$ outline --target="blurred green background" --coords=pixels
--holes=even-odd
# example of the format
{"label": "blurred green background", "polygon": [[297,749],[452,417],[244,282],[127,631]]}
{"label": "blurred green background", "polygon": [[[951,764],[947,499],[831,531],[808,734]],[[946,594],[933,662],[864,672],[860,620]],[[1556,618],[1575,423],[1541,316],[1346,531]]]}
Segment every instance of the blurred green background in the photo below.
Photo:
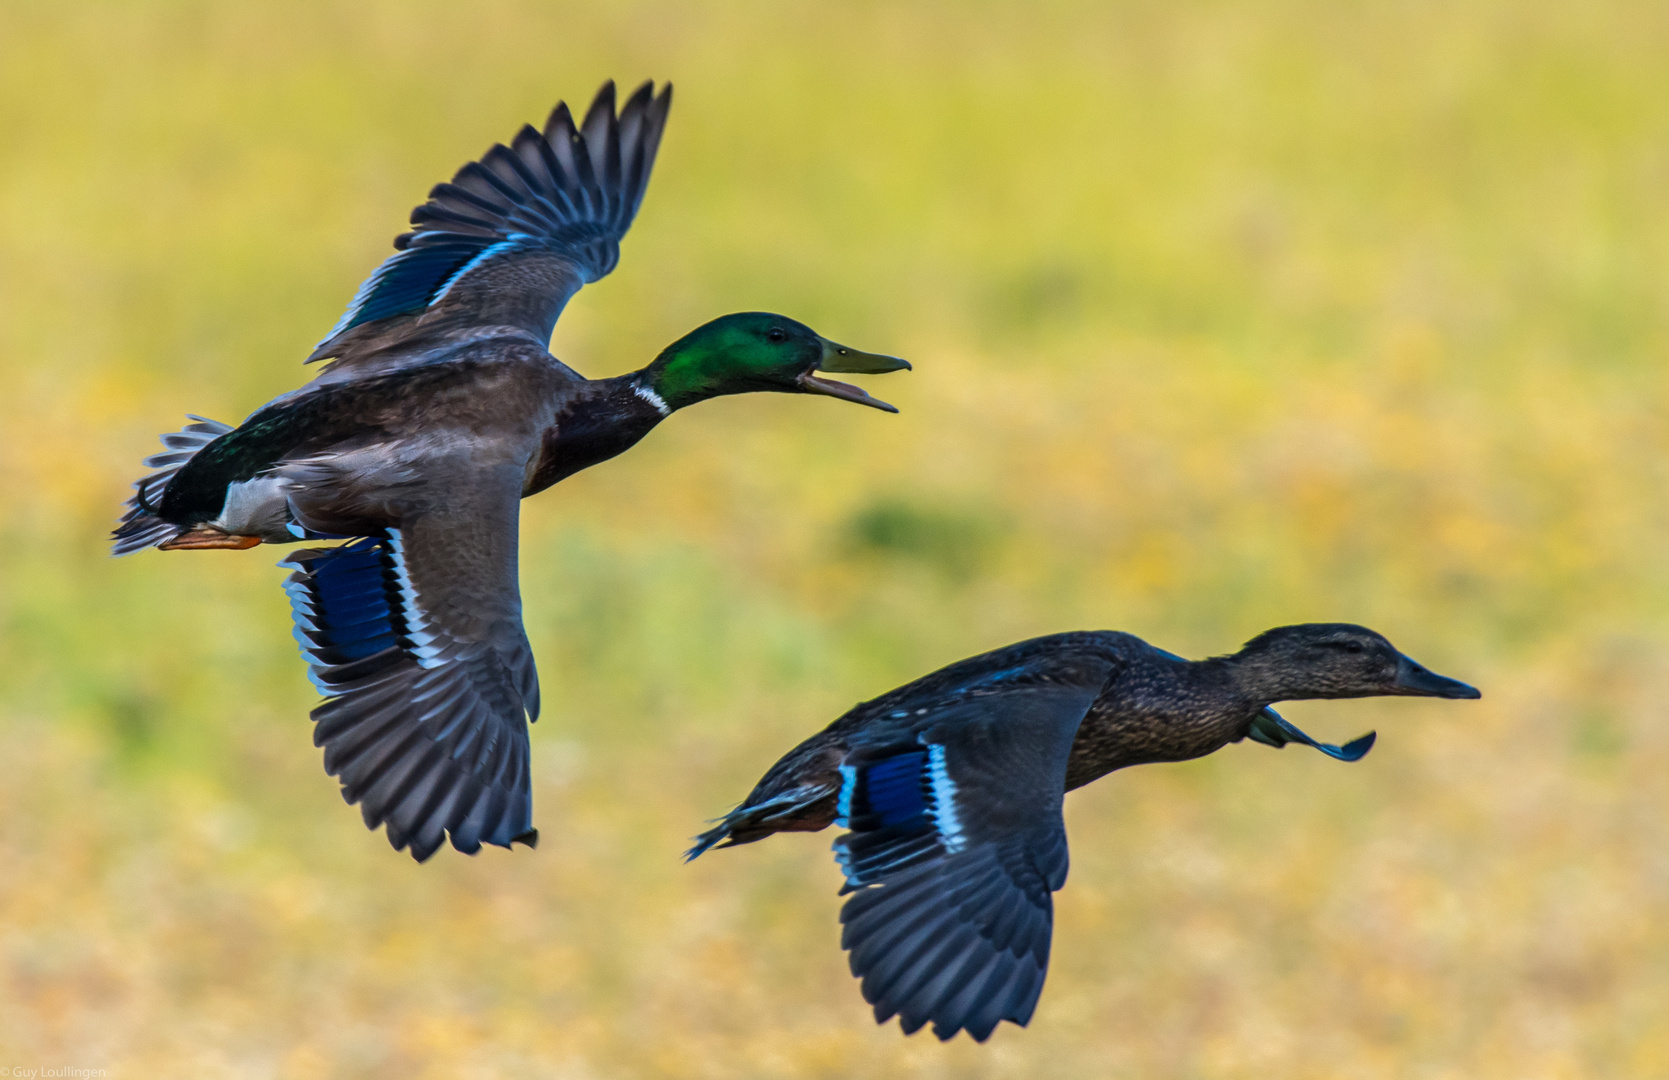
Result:
{"label": "blurred green background", "polygon": [[[0,1063],[109,1069],[111,1077],[1657,1077],[1669,1075],[1669,444],[1669,63],[1669,8],[1645,2],[988,3],[112,2],[7,0],[0,17]],[[634,450],[524,505],[523,588],[547,706],[533,733],[539,851],[443,853],[421,868],[366,830],[321,769],[273,550],[108,558],[105,537],[141,459],[187,410],[233,421],[307,377],[300,365],[431,184],[553,105],[653,75],[678,87],[654,182],[616,274],[575,299],[552,350],[593,377],[633,369],[695,324],[732,309],[782,310],[842,342],[910,357],[914,373],[867,381],[903,415],[768,394],[722,400],[683,413]],[[1032,1027],[946,1045],[873,1025],[839,950],[831,835],[793,836],[679,865],[686,838],[737,800],[778,754],[850,705],[953,659],[1046,631],[1117,627],[1194,656],[1225,652],[1267,626],[1302,620],[1360,620],[1434,668],[1484,687],[1482,703],[1379,701],[1300,704],[1288,715],[1329,739],[1382,732],[1362,764],[1241,744],[1202,761],[1121,772],[1067,800],[1075,866],[1058,899],[1055,964]]]}

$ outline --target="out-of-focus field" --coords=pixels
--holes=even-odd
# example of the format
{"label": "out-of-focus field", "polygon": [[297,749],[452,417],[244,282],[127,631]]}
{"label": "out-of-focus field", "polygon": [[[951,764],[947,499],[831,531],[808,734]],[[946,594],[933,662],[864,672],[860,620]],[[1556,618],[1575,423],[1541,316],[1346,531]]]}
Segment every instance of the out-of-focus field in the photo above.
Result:
{"label": "out-of-focus field", "polygon": [[[1646,2],[699,4],[6,1],[0,25],[0,1066],[105,1068],[111,1077],[1660,1077],[1669,1074],[1669,158],[1669,12]],[[695,324],[728,310],[779,309],[849,344],[908,356],[918,370],[870,383],[904,410],[897,418],[824,400],[753,395],[692,408],[634,450],[525,505],[522,585],[547,703],[533,734],[540,848],[414,863],[365,830],[321,768],[273,551],[107,557],[104,537],[142,457],[186,410],[233,420],[306,377],[300,365],[431,184],[563,97],[584,100],[604,77],[674,79],[678,99],[654,182],[616,274],[573,303],[552,348],[592,376],[632,369]],[[873,1025],[839,950],[831,835],[789,837],[680,865],[685,839],[738,799],[776,755],[853,703],[950,660],[1040,632],[1119,627],[1193,656],[1228,651],[1264,627],[1303,619],[1364,621],[1434,668],[1481,685],[1482,703],[1382,701],[1299,704],[1288,715],[1331,739],[1382,732],[1360,765],[1256,746],[1113,776],[1067,800],[1075,866],[1057,901],[1056,963],[1032,1027],[948,1045]]]}

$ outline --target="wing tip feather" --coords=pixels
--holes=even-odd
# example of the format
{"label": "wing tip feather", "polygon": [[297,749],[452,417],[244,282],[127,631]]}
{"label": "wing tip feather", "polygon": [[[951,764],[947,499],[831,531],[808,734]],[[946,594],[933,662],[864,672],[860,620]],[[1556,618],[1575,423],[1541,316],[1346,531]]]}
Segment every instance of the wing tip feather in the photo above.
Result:
{"label": "wing tip feather", "polygon": [[[477,754],[464,758],[450,751],[481,733],[476,729],[523,717],[516,687],[476,686],[476,677],[459,662],[426,669],[398,642],[357,660],[349,654],[352,646],[398,630],[404,600],[399,575],[403,546],[390,536],[357,538],[337,547],[301,548],[279,563],[294,570],[285,583],[310,675],[328,698],[313,710],[315,744],[323,748],[326,771],[339,779],[344,802],[358,805],[368,829],[384,828],[391,846],[424,863],[449,838],[456,849],[473,855],[484,842],[507,848],[538,841],[531,823],[531,787],[525,723],[511,724],[512,731],[481,739]],[[458,708],[468,714],[469,723],[446,725]],[[489,663],[489,679],[509,676]],[[415,717],[412,702],[429,704]],[[449,715],[430,716],[438,707]]]}
{"label": "wing tip feather", "polygon": [[[477,160],[465,164],[452,179],[455,186],[475,167],[490,175],[487,163],[504,159],[506,168],[518,171],[525,191],[513,191],[500,181],[492,186],[513,203],[490,221],[449,211],[443,206],[452,196],[443,184],[432,188],[426,201],[413,210],[409,221],[416,227],[395,237],[395,253],[384,260],[362,284],[340,320],[307,358],[307,362],[327,359],[351,348],[352,332],[361,326],[427,310],[443,300],[459,267],[470,260],[406,258],[421,247],[424,232],[471,239],[484,252],[529,216],[540,223],[534,246],[573,264],[582,282],[600,280],[618,261],[618,246],[640,206],[671,101],[670,81],[656,94],[654,80],[646,80],[617,111],[616,83],[610,78],[598,90],[578,127],[566,100],[557,102],[542,130],[525,124],[512,142],[520,145],[530,133],[555,153],[541,156],[559,166],[548,185],[534,177],[516,150],[497,143]],[[620,117],[635,104],[643,118],[632,133],[633,146],[622,146]],[[602,227],[603,242],[577,242],[563,234],[580,225]]]}

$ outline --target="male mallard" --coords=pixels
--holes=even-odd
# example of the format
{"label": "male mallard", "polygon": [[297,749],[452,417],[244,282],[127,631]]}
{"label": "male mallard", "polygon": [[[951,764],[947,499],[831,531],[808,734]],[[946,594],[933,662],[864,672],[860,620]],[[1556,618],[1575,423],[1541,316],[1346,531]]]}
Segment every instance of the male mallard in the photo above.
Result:
{"label": "male mallard", "polygon": [[1064,793],[1127,765],[1198,758],[1246,737],[1276,747],[1295,741],[1350,762],[1372,747],[1373,733],[1340,747],[1315,742],[1268,707],[1277,701],[1395,695],[1479,698],[1477,689],[1421,667],[1372,630],[1349,624],[1306,624],[1269,629],[1232,655],[1192,662],[1119,632],[1068,633],[1036,638],[955,663],[851,710],[773,765],[742,804],[700,837],[688,859],[713,847],[755,842],[775,832],[847,828],[833,846],[845,875],[842,946],[879,1023],[897,1015],[906,1034],[931,1021],[940,1040],[964,1030],[982,1042],[1003,1019],[1025,1026],[1033,1013],[1047,969],[1052,927],[1052,893],[1064,885],[1069,861],[1061,806]]}
{"label": "male mallard", "polygon": [[335,327],[308,360],[335,359],[311,383],[262,407],[236,429],[203,419],[162,438],[168,452],[154,456],[114,535],[116,555],[152,546],[167,550],[246,547],[309,538],[354,538],[340,547],[300,549],[284,561],[298,638],[326,702],[312,712],[326,764],[372,829],[386,823],[390,843],[424,861],[448,836],[458,850],[532,841],[527,724],[539,711],[536,671],[522,623],[517,577],[518,500],[627,449],[673,411],[714,396],[753,391],[823,394],[896,412],[855,387],[818,377],[818,372],[886,372],[909,368],[905,361],[837,346],[791,318],[761,312],[726,315],[673,342],[645,369],[615,378],[588,381],[547,353],[557,315],[580,286],[606,276],[642,199],[670,105],[671,89],[642,85],[616,114],[614,86],[602,87],[578,129],[560,102],[542,132],[528,126],[434,189]]}

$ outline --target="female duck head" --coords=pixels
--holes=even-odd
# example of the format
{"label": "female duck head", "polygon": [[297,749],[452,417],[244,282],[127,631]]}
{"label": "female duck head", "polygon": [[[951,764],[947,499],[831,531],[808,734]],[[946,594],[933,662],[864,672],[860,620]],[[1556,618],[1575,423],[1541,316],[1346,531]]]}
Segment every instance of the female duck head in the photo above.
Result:
{"label": "female duck head", "polygon": [[799,322],[780,315],[754,312],[727,315],[703,325],[667,347],[644,372],[646,383],[672,410],[719,395],[764,391],[822,394],[897,413],[897,409],[854,386],[818,377],[816,372],[879,373],[910,369],[909,363],[896,357],[866,353],[830,342]]}
{"label": "female duck head", "polygon": [[1248,642],[1239,653],[1227,658],[1235,670],[1237,681],[1250,695],[1267,703],[1286,700],[1347,698],[1388,695],[1475,699],[1481,692],[1465,683],[1433,673],[1399,651],[1379,633],[1355,624],[1326,623],[1291,625],[1267,631]]}

